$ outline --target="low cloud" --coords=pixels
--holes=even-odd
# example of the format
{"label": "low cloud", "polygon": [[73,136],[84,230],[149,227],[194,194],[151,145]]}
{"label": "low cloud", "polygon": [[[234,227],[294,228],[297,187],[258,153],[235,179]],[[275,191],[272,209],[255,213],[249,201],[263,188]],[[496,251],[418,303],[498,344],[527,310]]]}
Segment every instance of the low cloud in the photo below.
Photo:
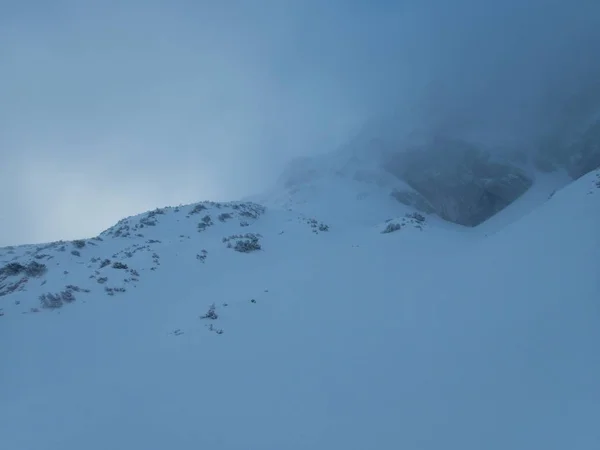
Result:
{"label": "low cloud", "polygon": [[[102,2],[63,0],[34,9],[15,5],[0,18],[0,54],[4,80],[0,89],[0,180],[1,198],[0,245],[80,237],[96,234],[122,217],[159,206],[207,199],[224,200],[240,198],[268,187],[291,157],[325,152],[341,145],[367,121],[395,111],[398,129],[420,129],[430,133],[476,133],[490,140],[530,143],[543,131],[564,121],[566,101],[578,92],[599,93],[594,87],[600,73],[600,3],[591,0],[561,1],[424,0],[399,2],[317,1],[129,2],[115,9]],[[573,109],[586,110],[582,100]]]}

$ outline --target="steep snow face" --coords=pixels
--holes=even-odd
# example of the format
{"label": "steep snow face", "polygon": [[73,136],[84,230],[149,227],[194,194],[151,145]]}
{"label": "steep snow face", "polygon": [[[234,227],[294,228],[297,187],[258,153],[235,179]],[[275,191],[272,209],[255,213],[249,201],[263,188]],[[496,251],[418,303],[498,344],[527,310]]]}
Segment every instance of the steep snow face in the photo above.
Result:
{"label": "steep snow face", "polygon": [[[378,183],[366,184],[351,177],[320,177],[302,181],[291,195],[290,211],[272,204],[208,202],[158,210],[124,220],[93,240],[0,250],[1,313],[0,424],[3,447],[14,449],[65,450],[121,448],[166,449],[398,449],[591,449],[600,448],[596,406],[600,403],[600,327],[598,263],[600,256],[600,172],[595,172],[557,192],[541,206],[491,234],[460,228],[398,205],[397,215],[383,203],[366,215],[355,195],[357,186],[378,193]],[[361,213],[336,216],[352,205]]]}
{"label": "steep snow face", "polygon": [[373,226],[385,220],[413,211],[396,201],[391,195],[392,190],[399,188],[407,188],[406,184],[381,169],[377,152],[365,152],[365,148],[374,148],[361,146],[354,153],[352,148],[345,148],[340,151],[318,157],[298,159],[289,164],[273,189],[262,195],[250,197],[248,199],[276,209],[299,211],[305,214],[318,217],[345,228],[356,226]]}

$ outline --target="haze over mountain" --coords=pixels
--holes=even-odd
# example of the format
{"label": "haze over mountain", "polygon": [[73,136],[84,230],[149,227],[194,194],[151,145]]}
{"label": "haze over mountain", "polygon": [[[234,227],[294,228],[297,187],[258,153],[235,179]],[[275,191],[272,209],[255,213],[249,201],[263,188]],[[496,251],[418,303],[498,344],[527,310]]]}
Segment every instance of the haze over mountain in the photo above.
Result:
{"label": "haze over mountain", "polygon": [[[224,201],[268,190],[291,157],[320,155],[345,144],[370,118],[387,134],[442,134],[475,135],[497,148],[519,146],[532,155],[539,145],[531,145],[545,131],[561,131],[570,123],[580,123],[588,101],[598,94],[600,39],[600,4],[594,0],[556,1],[429,0],[352,2],[338,0],[191,2],[130,1],[118,4],[64,0],[49,3],[32,0],[7,4],[0,16],[0,60],[4,69],[0,91],[0,191],[14,193],[1,199],[0,245],[82,238],[97,234],[124,216],[167,204],[192,203],[203,197]],[[395,115],[389,126],[381,126],[382,116]],[[576,108],[564,106],[578,94]]]}
{"label": "haze over mountain", "polygon": [[600,303],[600,8],[599,2],[517,1],[298,2],[140,3],[113,5],[64,1],[15,5],[0,14],[0,57],[6,59],[5,83],[0,83],[1,199],[0,244],[0,260],[0,447],[13,450],[193,450],[415,449],[424,450],[596,450],[600,448]]}

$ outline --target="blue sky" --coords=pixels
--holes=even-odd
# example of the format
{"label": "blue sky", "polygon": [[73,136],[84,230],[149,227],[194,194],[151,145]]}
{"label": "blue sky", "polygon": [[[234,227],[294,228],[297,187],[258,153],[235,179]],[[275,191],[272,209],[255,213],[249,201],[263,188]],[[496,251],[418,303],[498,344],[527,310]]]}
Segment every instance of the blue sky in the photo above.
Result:
{"label": "blue sky", "polygon": [[486,0],[358,1],[329,0],[143,1],[114,2],[73,0],[8,2],[0,0],[0,190],[0,245],[93,236],[122,217],[160,206],[210,199],[221,200],[237,199],[270,186],[289,158],[332,150],[354,134],[367,119],[395,107],[409,112],[417,104],[421,119],[433,126],[454,126],[457,114],[473,119],[483,111],[489,122],[528,132],[541,94],[555,96],[586,79],[598,66],[600,6],[589,0],[565,1],[494,2]]}

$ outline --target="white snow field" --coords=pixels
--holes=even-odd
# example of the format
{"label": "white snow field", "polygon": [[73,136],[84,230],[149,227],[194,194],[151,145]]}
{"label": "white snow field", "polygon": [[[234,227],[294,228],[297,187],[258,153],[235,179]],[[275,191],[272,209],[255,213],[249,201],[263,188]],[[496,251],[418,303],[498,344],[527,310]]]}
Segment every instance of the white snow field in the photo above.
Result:
{"label": "white snow field", "polygon": [[[294,189],[264,196],[265,208],[253,203],[204,203],[164,209],[126,219],[94,239],[0,249],[0,436],[1,450],[297,450],[398,450],[600,450],[600,171],[593,172],[548,196],[557,187],[551,180],[479,227],[468,230],[428,215],[423,219],[372,184],[333,176],[301,180]],[[214,318],[202,318],[214,303]]]}

